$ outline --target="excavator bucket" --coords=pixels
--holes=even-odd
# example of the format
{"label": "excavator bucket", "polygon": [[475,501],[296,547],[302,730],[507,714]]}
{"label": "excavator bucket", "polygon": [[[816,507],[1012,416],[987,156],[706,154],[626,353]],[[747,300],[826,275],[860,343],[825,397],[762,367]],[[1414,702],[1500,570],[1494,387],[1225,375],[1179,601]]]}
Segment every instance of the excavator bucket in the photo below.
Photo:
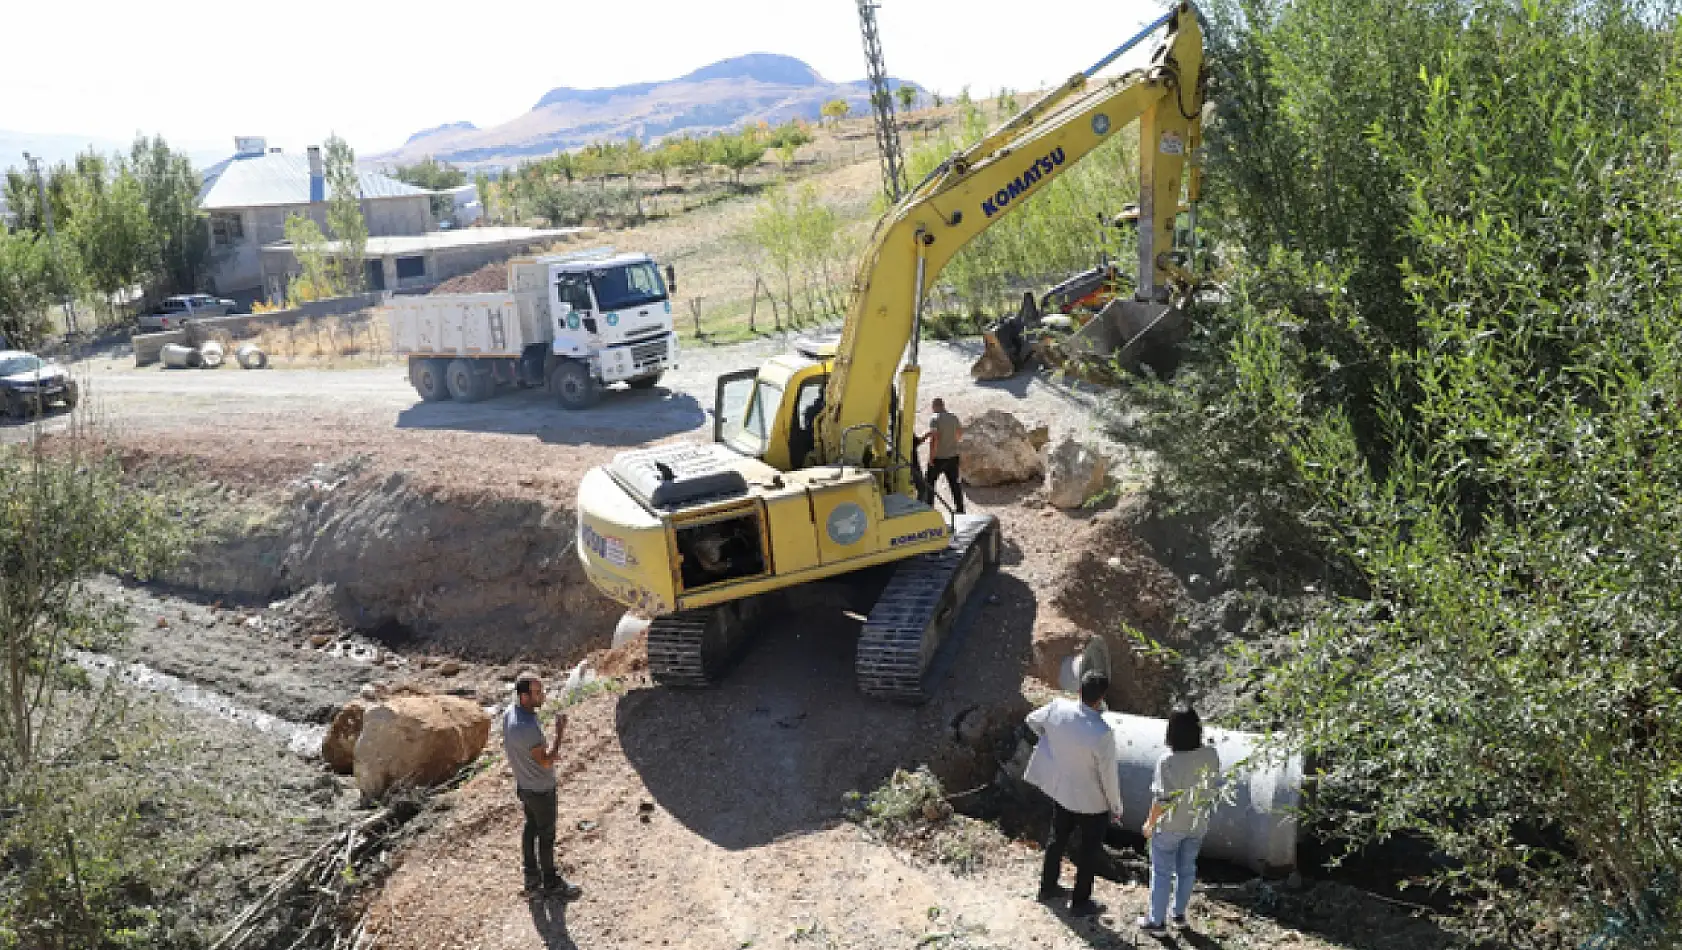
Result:
{"label": "excavator bucket", "polygon": [[1025,293],[1019,314],[1001,321],[990,328],[983,330],[984,353],[971,367],[972,377],[978,380],[1000,380],[1010,378],[1026,364],[1034,351],[1027,332],[1039,323],[1039,312],[1031,293]]}

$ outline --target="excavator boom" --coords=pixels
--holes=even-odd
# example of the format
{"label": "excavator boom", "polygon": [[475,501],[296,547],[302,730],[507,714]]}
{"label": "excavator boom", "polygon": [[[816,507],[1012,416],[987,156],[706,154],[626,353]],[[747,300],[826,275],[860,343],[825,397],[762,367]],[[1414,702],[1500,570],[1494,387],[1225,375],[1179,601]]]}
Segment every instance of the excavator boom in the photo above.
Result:
{"label": "excavator boom", "polygon": [[[1194,7],[1185,2],[1145,31],[1167,26],[1167,35],[1146,68],[1095,83],[1092,76],[1136,39],[1089,70],[1073,76],[972,147],[949,158],[883,217],[859,266],[854,296],[834,358],[817,435],[817,459],[823,462],[860,462],[873,447],[861,434],[884,419],[902,358],[918,331],[922,302],[943,268],[962,247],[1134,121],[1140,121],[1140,181],[1137,302],[1154,306],[1166,304],[1181,270],[1172,258],[1174,220],[1188,157],[1198,144],[1204,89],[1201,30]],[[909,456],[909,427],[904,425],[895,449]],[[915,403],[915,393],[899,393],[902,403]]]}

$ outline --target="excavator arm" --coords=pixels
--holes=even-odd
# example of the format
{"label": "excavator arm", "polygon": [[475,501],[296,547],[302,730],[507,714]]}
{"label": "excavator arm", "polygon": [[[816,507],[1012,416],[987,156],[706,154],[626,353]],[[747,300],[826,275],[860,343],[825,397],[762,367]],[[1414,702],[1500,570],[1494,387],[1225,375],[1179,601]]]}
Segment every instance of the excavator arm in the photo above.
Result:
{"label": "excavator arm", "polygon": [[[880,220],[856,276],[853,299],[835,354],[817,427],[814,458],[820,463],[860,463],[883,452],[877,434],[885,423],[895,431],[893,451],[909,459],[916,398],[917,344],[923,300],[946,264],[966,244],[1137,119],[1140,123],[1139,169],[1140,173],[1137,301],[1140,306],[1164,309],[1190,288],[1184,265],[1173,253],[1174,224],[1188,157],[1199,143],[1204,89],[1202,34],[1195,7],[1184,2],[1090,69],[1075,75],[971,147],[948,158]],[[1129,48],[1163,26],[1168,30],[1148,67],[1096,83],[1092,77]],[[1187,183],[1191,201],[1198,197],[1195,166]],[[899,377],[897,417],[890,419],[896,373]]]}

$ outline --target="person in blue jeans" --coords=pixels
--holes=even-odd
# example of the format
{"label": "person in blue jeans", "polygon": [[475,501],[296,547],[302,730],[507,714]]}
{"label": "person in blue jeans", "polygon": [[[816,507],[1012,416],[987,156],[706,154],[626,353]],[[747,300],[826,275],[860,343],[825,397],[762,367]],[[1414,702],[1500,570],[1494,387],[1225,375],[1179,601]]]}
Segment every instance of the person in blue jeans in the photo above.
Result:
{"label": "person in blue jeans", "polygon": [[1137,919],[1138,928],[1148,933],[1165,932],[1171,896],[1173,905],[1172,923],[1181,928],[1189,926],[1186,915],[1195,882],[1197,857],[1219,792],[1221,765],[1217,750],[1203,744],[1201,722],[1195,710],[1188,705],[1177,707],[1167,721],[1166,738],[1169,751],[1156,762],[1152,786],[1153,806],[1144,828],[1150,842],[1151,884],[1149,913]]}

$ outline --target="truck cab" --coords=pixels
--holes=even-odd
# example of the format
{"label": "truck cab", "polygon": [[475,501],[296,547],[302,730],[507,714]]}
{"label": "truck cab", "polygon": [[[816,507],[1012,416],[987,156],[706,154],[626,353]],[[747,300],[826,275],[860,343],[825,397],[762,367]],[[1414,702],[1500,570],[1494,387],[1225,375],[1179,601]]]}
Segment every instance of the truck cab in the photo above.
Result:
{"label": "truck cab", "polygon": [[645,254],[626,254],[603,259],[558,261],[551,265],[549,286],[554,356],[586,362],[601,384],[624,381],[636,389],[655,386],[664,370],[675,365],[678,349],[668,286],[654,260]]}

